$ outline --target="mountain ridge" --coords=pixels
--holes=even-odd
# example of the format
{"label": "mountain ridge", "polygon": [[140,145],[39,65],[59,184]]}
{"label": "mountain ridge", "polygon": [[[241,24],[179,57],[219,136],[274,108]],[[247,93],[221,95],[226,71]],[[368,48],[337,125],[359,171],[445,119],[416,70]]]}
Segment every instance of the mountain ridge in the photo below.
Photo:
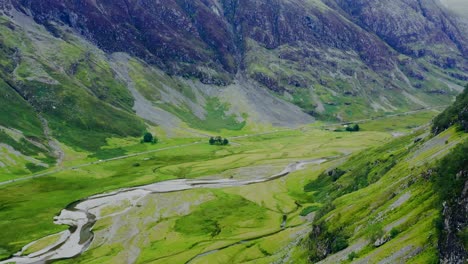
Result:
{"label": "mountain ridge", "polygon": [[[225,128],[235,131],[245,129],[261,130],[273,126],[293,127],[316,121],[343,122],[449,104],[462,89],[463,82],[468,80],[467,59],[457,43],[464,43],[463,27],[457,27],[457,20],[446,16],[447,11],[432,1],[425,3],[408,0],[400,0],[393,3],[365,1],[275,1],[271,6],[264,0],[130,1],[54,1],[2,0],[0,4],[2,12],[0,39],[2,45],[0,78],[6,83],[2,87],[6,95],[12,92],[25,99],[15,108],[31,120],[35,127],[26,127],[19,121],[9,122],[9,128],[22,130],[26,137],[34,135],[43,145],[47,144],[38,115],[49,123],[52,136],[64,144],[79,150],[95,152],[106,145],[107,138],[137,136],[150,128],[170,137],[190,134],[199,136],[207,133],[217,133]],[[444,33],[445,23],[452,29]]]}

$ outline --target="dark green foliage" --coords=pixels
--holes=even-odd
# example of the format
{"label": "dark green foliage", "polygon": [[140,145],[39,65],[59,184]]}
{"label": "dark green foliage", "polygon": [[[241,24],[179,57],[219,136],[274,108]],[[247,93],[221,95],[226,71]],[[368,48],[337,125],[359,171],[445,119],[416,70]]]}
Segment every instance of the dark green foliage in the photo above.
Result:
{"label": "dark green foliage", "polygon": [[307,216],[307,215],[320,209],[322,207],[317,206],[313,205],[315,206],[310,206],[303,209],[300,214],[302,216]]}
{"label": "dark green foliage", "polygon": [[209,140],[209,144],[211,145],[215,145],[224,146],[229,144],[229,140],[225,138],[223,139],[222,137],[218,136],[216,137],[211,137]]}
{"label": "dark green foliage", "polygon": [[466,141],[459,145],[450,152],[450,154],[445,157],[439,162],[437,167],[433,173],[434,175],[432,178],[434,182],[435,190],[439,195],[441,202],[445,201],[451,203],[458,197],[459,197],[468,179],[468,141]]}
{"label": "dark green foliage", "polygon": [[341,233],[341,230],[329,230],[327,226],[324,222],[319,222],[321,223],[313,224],[312,231],[309,236],[309,259],[313,262],[317,262],[325,258],[329,255],[340,251],[348,247],[347,237]]}
{"label": "dark green foliage", "polygon": [[360,128],[358,124],[353,124],[355,125],[349,125],[346,127],[346,131],[352,132],[356,132],[360,131]]}
{"label": "dark green foliage", "polygon": [[28,170],[32,173],[35,173],[43,170],[46,169],[45,167],[37,165],[33,163],[26,163],[25,165]]}
{"label": "dark green foliage", "polygon": [[353,253],[352,251],[349,255],[348,253],[348,260],[350,261],[352,261],[359,256],[358,255],[357,253],[353,251]]}
{"label": "dark green foliage", "polygon": [[107,159],[108,159],[125,155],[127,152],[125,149],[121,148],[114,148],[112,149],[101,149],[91,155],[89,155],[90,158]]}
{"label": "dark green foliage", "polygon": [[331,170],[327,173],[332,179],[332,181],[336,181],[337,180],[347,172],[343,170],[339,169],[341,168],[336,168],[332,170]]}
{"label": "dark green foliage", "polygon": [[335,253],[340,251],[348,247],[348,243],[346,238],[345,237],[341,235],[337,235],[332,241],[330,248],[331,248],[331,253]]}
{"label": "dark green foliage", "polygon": [[434,223],[438,233],[438,246],[440,259],[466,259],[467,253],[467,240],[466,231],[468,227],[467,219],[466,198],[465,188],[468,181],[468,139],[459,145],[440,161],[435,169],[426,172],[432,179],[435,193],[437,193],[439,200],[440,216]]}
{"label": "dark green foliage", "polygon": [[392,239],[396,237],[401,232],[396,228],[392,228],[390,232],[390,236]]}
{"label": "dark green foliage", "polygon": [[151,133],[145,133],[144,138],[143,136],[143,141],[147,143],[151,142],[153,141],[153,137]]}
{"label": "dark green foliage", "polygon": [[447,129],[453,125],[456,125],[458,129],[468,132],[468,84],[463,92],[459,95],[457,97],[456,101],[449,107],[443,112],[434,119],[432,128],[432,132],[437,135]]}
{"label": "dark green foliage", "polygon": [[147,132],[144,135],[142,141],[141,139],[141,143],[150,143],[154,144],[158,143],[159,139],[155,136],[154,137],[151,133]]}

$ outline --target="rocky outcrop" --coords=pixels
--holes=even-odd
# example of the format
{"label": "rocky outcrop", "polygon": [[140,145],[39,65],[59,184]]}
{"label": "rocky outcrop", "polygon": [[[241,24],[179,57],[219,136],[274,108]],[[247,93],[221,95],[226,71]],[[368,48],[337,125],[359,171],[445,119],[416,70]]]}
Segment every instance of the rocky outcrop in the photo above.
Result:
{"label": "rocky outcrop", "polygon": [[[439,54],[432,48],[437,45],[442,45],[456,49],[466,56],[468,53],[468,40],[465,35],[459,30],[456,20],[434,0],[425,1],[415,0],[386,1],[380,0],[376,1],[364,0],[353,1],[347,0],[329,0],[329,4],[343,10],[345,14],[362,27],[374,33],[395,49],[400,52],[407,55],[419,57],[429,55],[439,58]],[[448,67],[454,62],[454,58],[445,58]],[[430,43],[430,46],[422,45],[418,45],[418,43]]]}
{"label": "rocky outcrop", "polygon": [[[464,240],[458,235],[468,228],[468,181],[465,181],[465,185],[459,197],[453,202],[445,202],[443,205],[443,228],[441,237],[439,241],[440,262],[445,264],[464,264],[468,259],[468,253],[464,247]],[[460,171],[457,175],[457,177],[468,179],[468,171]]]}
{"label": "rocky outcrop", "polygon": [[[356,52],[364,63],[375,69],[392,69],[396,54],[386,44],[404,54],[416,57],[431,55],[444,67],[453,67],[462,62],[455,56],[442,56],[430,47],[442,45],[458,50],[463,54],[468,55],[467,40],[454,21],[447,16],[441,8],[432,1],[403,0],[395,1],[368,1],[327,0],[328,7],[319,2],[250,0],[197,0],[193,1],[179,0],[138,1],[134,0],[103,1],[11,0],[14,6],[25,13],[32,15],[36,21],[54,31],[54,24],[58,23],[67,25],[96,43],[99,47],[109,52],[124,51],[140,57],[163,68],[173,74],[192,74],[206,78],[206,73],[200,66],[211,68],[223,74],[233,75],[241,68],[247,39],[252,39],[269,49],[275,49],[283,45],[302,47],[302,43],[324,48],[331,48]],[[207,82],[219,84],[224,83],[210,80]],[[346,17],[352,19],[356,24],[351,23]]]}

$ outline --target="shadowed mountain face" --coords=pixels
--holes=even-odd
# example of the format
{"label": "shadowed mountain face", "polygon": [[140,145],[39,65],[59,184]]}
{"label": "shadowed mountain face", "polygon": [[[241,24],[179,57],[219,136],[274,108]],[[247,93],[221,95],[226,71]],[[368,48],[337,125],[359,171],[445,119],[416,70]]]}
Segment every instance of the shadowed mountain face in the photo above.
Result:
{"label": "shadowed mountain face", "polygon": [[[216,130],[225,127],[240,129],[245,125],[263,123],[270,125],[292,126],[311,122],[315,119],[347,121],[377,116],[390,112],[400,112],[449,104],[468,79],[467,25],[436,0],[353,1],[345,0],[92,0],[70,1],[44,0],[0,0],[1,19],[0,38],[1,78],[8,84],[1,88],[14,91],[25,100],[24,104],[45,115],[53,131],[74,127],[122,136],[138,134],[144,124],[135,115],[170,130],[184,122],[195,129]],[[103,121],[113,117],[128,119],[110,130]],[[90,113],[95,105],[101,105],[104,110],[98,116]],[[101,143],[107,134],[99,137]]]}
{"label": "shadowed mountain face", "polygon": [[36,21],[47,26],[53,31],[53,23],[63,23],[73,28],[109,52],[128,52],[166,69],[170,73],[185,74],[202,78],[206,82],[210,82],[205,66],[212,69],[220,74],[217,81],[222,83],[234,75],[239,68],[246,67],[244,61],[248,38],[268,49],[275,49],[285,44],[299,48],[298,53],[310,51],[309,46],[320,49],[335,49],[356,53],[365,64],[376,70],[387,70],[394,67],[397,52],[414,57],[430,56],[432,61],[444,67],[465,66],[466,62],[460,57],[468,55],[466,34],[458,29],[456,24],[434,0],[427,1],[407,0],[390,1],[348,0],[326,0],[326,5],[320,1],[244,0],[161,0],[157,1],[141,0],[122,0],[112,1],[102,0],[66,1],[46,0],[42,1],[14,0],[14,5],[26,13],[30,13]]}
{"label": "shadowed mountain face", "polygon": [[277,48],[281,45],[300,45],[302,41],[310,45],[355,51],[368,63],[373,66],[383,68],[391,66],[387,60],[391,53],[389,49],[373,35],[369,34],[350,23],[333,11],[323,6],[319,7],[302,1],[216,1],[208,0],[184,1],[180,0],[146,1],[121,0],[115,1],[57,1],[53,0],[39,1],[22,0],[14,3],[16,7],[27,13],[31,13],[36,21],[47,26],[53,31],[53,22],[66,24],[95,42],[104,50],[110,52],[128,52],[164,68],[171,73],[203,76],[198,67],[209,67],[223,74],[234,75],[242,64],[245,51],[247,38],[252,39],[268,49]]}

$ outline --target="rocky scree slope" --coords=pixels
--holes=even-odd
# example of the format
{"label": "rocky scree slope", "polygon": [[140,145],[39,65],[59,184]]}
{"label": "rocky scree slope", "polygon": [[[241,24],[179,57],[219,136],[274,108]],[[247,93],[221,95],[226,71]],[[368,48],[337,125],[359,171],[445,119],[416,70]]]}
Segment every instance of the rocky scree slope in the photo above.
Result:
{"label": "rocky scree slope", "polygon": [[[245,124],[262,122],[290,126],[312,122],[313,117],[328,120],[349,120],[392,112],[446,104],[461,90],[462,81],[467,80],[466,31],[436,0],[422,2],[414,0],[382,1],[325,1],[207,0],[185,1],[181,0],[143,1],[126,0],[110,1],[0,0],[2,14],[2,79],[8,84],[5,89],[13,90],[24,99],[23,103],[48,120],[55,137],[67,144],[94,152],[110,136],[135,136],[145,129],[144,121],[162,126],[170,133],[185,122],[191,127],[204,130],[218,130],[222,127],[240,130]],[[109,54],[128,53],[127,59]],[[165,116],[156,120],[150,116]],[[120,120],[111,123],[104,120]]]}

